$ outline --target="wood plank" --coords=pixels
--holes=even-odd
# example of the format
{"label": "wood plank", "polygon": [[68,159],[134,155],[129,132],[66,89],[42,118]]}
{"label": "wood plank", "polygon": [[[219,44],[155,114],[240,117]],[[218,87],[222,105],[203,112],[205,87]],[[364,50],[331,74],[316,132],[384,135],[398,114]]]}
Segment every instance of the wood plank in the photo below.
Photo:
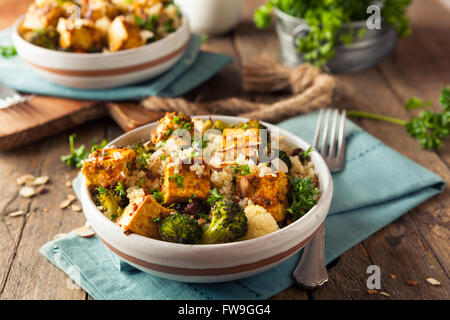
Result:
{"label": "wood plank", "polygon": [[[19,244],[5,284],[0,296],[1,299],[85,299],[85,294],[83,290],[74,290],[65,274],[54,266],[39,254],[39,248],[56,234],[66,232],[85,223],[83,212],[75,212],[70,209],[60,210],[59,205],[69,193],[73,194],[73,190],[65,187],[65,181],[71,179],[77,174],[77,170],[72,170],[66,167],[60,160],[61,155],[68,152],[68,143],[67,136],[73,131],[70,131],[50,139],[46,139],[47,143],[41,144],[35,144],[30,147],[21,149],[11,153],[15,158],[27,160],[27,152],[41,156],[33,162],[28,161],[28,167],[22,168],[21,174],[29,172],[50,176],[51,182],[48,186],[49,192],[34,198],[30,201],[28,213],[26,218],[18,218],[24,220]],[[79,142],[89,145],[92,140],[100,141],[105,135],[105,121],[95,121],[82,126],[77,129]],[[2,189],[14,183],[13,176],[1,180]],[[18,206],[22,199],[17,197],[9,206]],[[0,239],[5,238],[6,234],[0,234]]]}

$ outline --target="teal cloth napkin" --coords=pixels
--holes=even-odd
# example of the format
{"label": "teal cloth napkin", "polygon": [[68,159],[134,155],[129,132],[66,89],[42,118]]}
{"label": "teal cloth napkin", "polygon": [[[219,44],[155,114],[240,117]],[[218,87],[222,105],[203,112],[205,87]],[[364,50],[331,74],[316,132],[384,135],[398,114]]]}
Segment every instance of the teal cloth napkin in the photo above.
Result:
{"label": "teal cloth napkin", "polygon": [[[92,90],[73,89],[55,84],[43,78],[35,72],[18,56],[5,59],[0,56],[0,84],[23,92],[37,94],[89,100],[110,101],[137,100],[153,95],[172,97],[178,97],[204,82],[231,62],[231,58],[227,55],[208,52],[200,50],[201,40],[199,36],[193,35],[186,51],[180,60],[169,70],[158,77],[145,82],[110,89]],[[0,31],[0,45],[12,45],[11,29]]]}
{"label": "teal cloth napkin", "polygon": [[[347,145],[345,170],[333,174],[334,192],[330,212],[326,219],[325,254],[326,263],[330,262],[346,251],[419,204],[442,191],[445,184],[440,177],[393,150],[347,119],[346,129]],[[266,299],[293,285],[294,281],[291,275],[300,258],[300,252],[278,266],[259,275],[236,281],[213,284],[194,284],[172,281],[145,274],[122,262],[102,244],[98,238],[85,239],[69,233],[66,237],[46,243],[39,251],[51,262],[70,276],[95,299]],[[318,113],[312,113],[283,122],[279,126],[311,142]],[[80,182],[75,180],[75,190]]]}

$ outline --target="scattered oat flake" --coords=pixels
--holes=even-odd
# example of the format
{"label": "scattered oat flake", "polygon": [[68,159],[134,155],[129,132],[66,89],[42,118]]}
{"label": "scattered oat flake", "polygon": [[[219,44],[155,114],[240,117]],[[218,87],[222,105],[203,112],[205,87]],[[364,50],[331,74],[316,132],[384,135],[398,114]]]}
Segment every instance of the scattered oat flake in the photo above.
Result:
{"label": "scattered oat flake", "polygon": [[370,289],[366,292],[370,295],[373,295],[377,294],[377,290],[371,289]]}
{"label": "scattered oat flake", "polygon": [[65,209],[65,208],[69,207],[72,202],[72,200],[68,199],[66,199],[60,203],[60,207],[61,209]]}
{"label": "scattered oat flake", "polygon": [[72,187],[72,182],[69,180],[68,179],[65,183],[65,186],[69,188]]}
{"label": "scattered oat flake", "polygon": [[23,185],[27,183],[31,183],[33,182],[35,178],[34,176],[30,174],[26,174],[21,176],[16,179],[16,183],[19,185]]}
{"label": "scattered oat flake", "polygon": [[36,190],[32,187],[28,186],[24,186],[19,190],[19,194],[23,197],[28,198],[32,197],[36,195]]}
{"label": "scattered oat flake", "polygon": [[59,233],[53,236],[53,240],[59,239],[60,238],[66,235],[66,233]]}
{"label": "scattered oat flake", "polygon": [[72,231],[79,236],[85,238],[90,238],[94,236],[95,235],[94,231],[90,228],[85,226],[81,226],[73,230]]}
{"label": "scattered oat flake", "polygon": [[381,291],[380,294],[387,297],[391,297],[390,296],[388,293]]}
{"label": "scattered oat flake", "polygon": [[395,279],[398,277],[394,274],[390,274],[390,278]]}
{"label": "scattered oat flake", "polygon": [[68,194],[67,197],[68,200],[73,201],[76,199],[76,196],[72,194]]}
{"label": "scattered oat flake", "polygon": [[81,209],[81,206],[74,204],[72,204],[71,207],[72,210],[77,212],[81,211],[82,207]]}
{"label": "scattered oat flake", "polygon": [[433,286],[439,286],[442,284],[439,281],[433,278],[429,277],[430,278],[426,278],[427,282],[431,284]]}
{"label": "scattered oat flake", "polygon": [[418,285],[417,281],[408,280],[407,283],[407,285],[417,287]]}
{"label": "scattered oat flake", "polygon": [[25,214],[24,210],[19,210],[12,212],[7,215],[11,217],[21,216]]}
{"label": "scattered oat flake", "polygon": [[35,178],[32,184],[36,186],[41,185],[42,185],[46,184],[49,180],[50,179],[49,176],[42,176]]}

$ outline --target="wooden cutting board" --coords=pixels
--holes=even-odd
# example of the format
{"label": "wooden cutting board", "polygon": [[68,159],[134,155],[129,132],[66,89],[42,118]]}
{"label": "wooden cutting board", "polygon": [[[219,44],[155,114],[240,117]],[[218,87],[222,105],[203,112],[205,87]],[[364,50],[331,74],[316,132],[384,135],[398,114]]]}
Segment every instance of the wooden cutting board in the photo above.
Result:
{"label": "wooden cutting board", "polygon": [[155,121],[164,115],[159,112],[151,112],[133,103],[104,103],[93,101],[84,101],[42,96],[36,96],[28,102],[20,104],[4,109],[0,109],[0,151],[12,149],[48,136],[56,134],[79,125],[88,121],[109,116],[114,119],[117,123],[125,132],[147,123]]}

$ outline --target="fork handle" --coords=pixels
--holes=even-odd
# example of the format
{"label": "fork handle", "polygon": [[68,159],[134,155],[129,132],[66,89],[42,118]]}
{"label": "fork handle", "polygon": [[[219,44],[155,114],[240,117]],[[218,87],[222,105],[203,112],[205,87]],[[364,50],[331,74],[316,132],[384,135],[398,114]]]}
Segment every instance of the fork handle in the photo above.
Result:
{"label": "fork handle", "polygon": [[293,273],[293,275],[299,285],[309,289],[313,289],[321,286],[328,281],[328,276],[324,261],[324,244],[325,228],[323,222],[314,236],[305,247],[300,261]]}

